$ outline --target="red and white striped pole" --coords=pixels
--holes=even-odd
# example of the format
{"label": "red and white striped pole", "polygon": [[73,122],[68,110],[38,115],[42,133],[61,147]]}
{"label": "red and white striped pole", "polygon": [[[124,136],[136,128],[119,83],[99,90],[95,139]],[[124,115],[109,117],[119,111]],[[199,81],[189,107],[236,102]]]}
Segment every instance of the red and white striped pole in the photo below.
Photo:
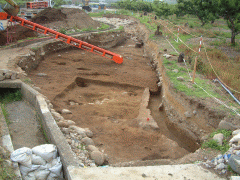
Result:
{"label": "red and white striped pole", "polygon": [[199,50],[199,54],[200,54],[202,43],[202,37],[201,35],[200,41]]}
{"label": "red and white striped pole", "polygon": [[[192,82],[193,84],[194,82],[196,72],[197,60],[197,55],[195,59],[194,69]],[[199,48],[199,55],[201,51],[202,40],[202,36],[201,36]]]}

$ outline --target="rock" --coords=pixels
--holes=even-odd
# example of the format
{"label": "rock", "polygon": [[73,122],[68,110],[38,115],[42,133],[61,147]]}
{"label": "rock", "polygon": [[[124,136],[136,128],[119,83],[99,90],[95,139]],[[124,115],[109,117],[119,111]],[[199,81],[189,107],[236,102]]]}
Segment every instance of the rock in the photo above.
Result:
{"label": "rock", "polygon": [[201,137],[201,141],[206,141],[207,140],[209,136],[207,135]]}
{"label": "rock", "polygon": [[0,81],[3,81],[5,78],[5,76],[1,74],[0,75]]}
{"label": "rock", "polygon": [[163,56],[167,58],[168,59],[172,57],[172,55],[164,54]]}
{"label": "rock", "polygon": [[70,129],[74,130],[77,134],[82,136],[83,138],[87,136],[86,135],[85,131],[86,133],[85,129],[79,127],[74,125],[73,125],[69,127]]}
{"label": "rock", "polygon": [[162,83],[163,85],[162,81],[158,82],[157,84],[159,88],[162,87]]}
{"label": "rock", "polygon": [[85,129],[85,134],[90,138],[94,137],[93,136],[93,132],[91,130],[87,129]]}
{"label": "rock", "polygon": [[71,120],[70,120],[65,120],[66,123],[70,126],[77,124],[73,121]]}
{"label": "rock", "polygon": [[50,103],[49,102],[48,107],[49,109],[53,109],[53,105]]}
{"label": "rock", "polygon": [[6,73],[5,76],[6,79],[11,79],[12,74],[13,73],[9,71],[9,72]]}
{"label": "rock", "polygon": [[104,156],[104,162],[107,163],[108,163],[109,159],[108,155],[106,154],[102,155]]}
{"label": "rock", "polygon": [[224,120],[223,120],[219,123],[218,128],[219,129],[234,130],[235,130],[239,127],[237,127],[231,123],[228,122]]}
{"label": "rock", "polygon": [[94,151],[90,153],[90,156],[92,160],[94,160],[96,165],[101,166],[104,162],[104,158],[102,153],[98,151]]}
{"label": "rock", "polygon": [[221,163],[219,164],[214,168],[221,171],[222,170],[226,168],[225,164],[223,163]]}
{"label": "rock", "polygon": [[16,80],[17,78],[17,73],[13,72],[15,73],[12,73],[11,78],[12,80]]}
{"label": "rock", "polygon": [[84,137],[82,140],[82,144],[83,142],[86,146],[93,145],[94,147],[94,143],[92,139],[88,137]]}
{"label": "rock", "polygon": [[234,136],[238,134],[240,134],[240,129],[238,129],[232,132],[233,137]]}
{"label": "rock", "polygon": [[178,62],[180,63],[185,61],[183,60],[184,58],[184,53],[181,53],[178,58]]}
{"label": "rock", "polygon": [[229,142],[230,143],[234,143],[240,141],[240,134],[238,134],[233,137],[232,138]]}
{"label": "rock", "polygon": [[179,72],[178,69],[174,69],[174,70],[171,71],[177,73]]}
{"label": "rock", "polygon": [[219,134],[215,134],[213,138],[214,141],[215,139],[218,143],[218,145],[222,146],[224,135],[221,133],[217,133]]}
{"label": "rock", "polygon": [[35,75],[42,77],[46,77],[48,75],[44,73],[38,73]]}
{"label": "rock", "polygon": [[88,145],[86,149],[90,152],[97,151],[99,151],[98,148],[92,145]]}
{"label": "rock", "polygon": [[240,173],[240,157],[236,155],[231,155],[231,156],[228,161],[228,163],[234,171],[238,173],[239,175]]}
{"label": "rock", "polygon": [[183,81],[184,81],[184,78],[181,76],[180,76],[176,78],[178,79],[176,80]]}
{"label": "rock", "polygon": [[186,111],[184,114],[187,118],[191,118],[192,116],[190,112]]}
{"label": "rock", "polygon": [[41,89],[38,87],[34,86],[33,89],[37,90],[35,91],[41,92]]}
{"label": "rock", "polygon": [[194,109],[193,114],[196,115],[197,113],[196,109],[195,111]]}
{"label": "rock", "polygon": [[57,121],[57,125],[60,127],[68,128],[70,126],[67,124],[68,123],[62,120],[58,122]]}
{"label": "rock", "polygon": [[52,114],[55,119],[55,120],[60,121],[60,120],[64,120],[64,118],[57,112],[52,112]]}
{"label": "rock", "polygon": [[66,109],[62,109],[61,113],[62,111],[62,114],[72,114],[72,112],[70,110]]}

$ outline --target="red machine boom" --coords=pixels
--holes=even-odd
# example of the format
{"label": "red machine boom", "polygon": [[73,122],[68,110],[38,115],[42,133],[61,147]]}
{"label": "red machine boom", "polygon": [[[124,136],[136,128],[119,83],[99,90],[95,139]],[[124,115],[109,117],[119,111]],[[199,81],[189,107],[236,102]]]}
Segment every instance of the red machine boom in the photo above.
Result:
{"label": "red machine boom", "polygon": [[20,23],[21,26],[26,27],[33,30],[46,35],[54,35],[56,40],[57,39],[60,40],[66,43],[71,45],[93,53],[110,59],[114,61],[119,64],[120,64],[124,61],[123,60],[122,56],[119,55],[112,52],[98,47],[72,37],[58,32],[48,28],[24,19],[16,16],[11,16],[10,20],[12,23],[14,19],[16,22]]}

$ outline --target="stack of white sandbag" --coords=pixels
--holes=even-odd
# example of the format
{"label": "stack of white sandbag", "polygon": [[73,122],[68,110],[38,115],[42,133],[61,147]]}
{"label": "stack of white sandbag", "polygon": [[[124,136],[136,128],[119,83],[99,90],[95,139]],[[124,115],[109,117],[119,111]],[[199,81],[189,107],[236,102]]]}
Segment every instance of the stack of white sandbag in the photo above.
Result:
{"label": "stack of white sandbag", "polygon": [[20,171],[24,180],[56,180],[63,179],[62,164],[60,160],[60,157],[57,157],[57,149],[55,145],[51,144],[42,144],[44,145],[37,146],[31,149],[26,147],[21,148],[14,151],[11,155],[11,160],[20,164]]}

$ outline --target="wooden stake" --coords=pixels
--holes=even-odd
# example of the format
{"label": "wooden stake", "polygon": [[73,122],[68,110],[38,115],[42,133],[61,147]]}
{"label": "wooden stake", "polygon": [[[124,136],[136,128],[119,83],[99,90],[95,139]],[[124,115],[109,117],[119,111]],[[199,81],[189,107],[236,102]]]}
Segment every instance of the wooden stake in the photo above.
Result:
{"label": "wooden stake", "polygon": [[192,83],[194,83],[195,76],[196,72],[197,61],[197,57],[196,55],[194,67],[193,76]]}

